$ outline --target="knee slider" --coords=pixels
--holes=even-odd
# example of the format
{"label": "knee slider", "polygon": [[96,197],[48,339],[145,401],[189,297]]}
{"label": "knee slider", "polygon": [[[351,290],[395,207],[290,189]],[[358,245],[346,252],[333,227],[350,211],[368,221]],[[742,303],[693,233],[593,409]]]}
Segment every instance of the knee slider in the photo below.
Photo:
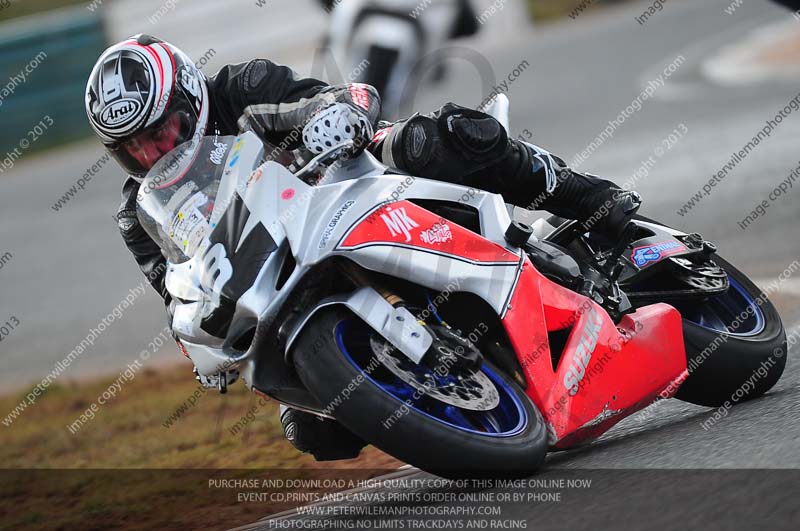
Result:
{"label": "knee slider", "polygon": [[459,182],[467,175],[492,165],[507,155],[510,145],[506,131],[499,122],[489,115],[453,104],[448,104],[432,115],[416,115],[403,122],[396,124],[384,144],[382,155],[383,161],[388,164],[417,175],[454,182]]}
{"label": "knee slider", "polygon": [[435,113],[440,134],[446,139],[446,143],[452,151],[456,152],[467,161],[472,163],[471,166],[486,167],[496,162],[506,155],[509,147],[509,142],[507,133],[501,124],[493,117],[483,112],[468,108],[452,103],[448,103]]}
{"label": "knee slider", "polygon": [[448,139],[457,150],[469,160],[481,164],[490,164],[496,161],[504,155],[508,147],[508,139],[506,131],[496,119],[484,113],[463,109],[443,115],[440,119],[440,125],[447,133]]}

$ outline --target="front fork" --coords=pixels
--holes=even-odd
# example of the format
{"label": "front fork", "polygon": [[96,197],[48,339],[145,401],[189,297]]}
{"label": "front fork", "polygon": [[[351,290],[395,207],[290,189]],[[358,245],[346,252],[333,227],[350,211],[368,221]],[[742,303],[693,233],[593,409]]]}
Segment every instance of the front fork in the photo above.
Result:
{"label": "front fork", "polygon": [[[433,343],[420,362],[431,368],[446,366],[473,369],[479,368],[483,363],[483,357],[480,351],[470,342],[459,335],[459,331],[455,330],[445,322],[440,320],[439,324],[432,325],[415,315],[418,324],[424,328],[433,339]],[[405,300],[369,272],[350,262],[340,263],[343,273],[358,287],[372,287],[394,308],[409,308]],[[437,315],[432,302],[428,299],[431,314]]]}

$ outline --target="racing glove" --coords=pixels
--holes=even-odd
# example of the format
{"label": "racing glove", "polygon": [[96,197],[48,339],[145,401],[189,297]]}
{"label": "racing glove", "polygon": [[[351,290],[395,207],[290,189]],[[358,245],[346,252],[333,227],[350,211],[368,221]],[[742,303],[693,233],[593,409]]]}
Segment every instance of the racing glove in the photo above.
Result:
{"label": "racing glove", "polygon": [[361,153],[367,146],[373,135],[373,127],[368,117],[354,107],[344,103],[337,102],[320,110],[308,123],[303,130],[303,140],[307,149],[315,154],[319,154],[333,147],[341,144],[349,140],[353,140],[355,144],[355,150],[348,155],[352,157]]}

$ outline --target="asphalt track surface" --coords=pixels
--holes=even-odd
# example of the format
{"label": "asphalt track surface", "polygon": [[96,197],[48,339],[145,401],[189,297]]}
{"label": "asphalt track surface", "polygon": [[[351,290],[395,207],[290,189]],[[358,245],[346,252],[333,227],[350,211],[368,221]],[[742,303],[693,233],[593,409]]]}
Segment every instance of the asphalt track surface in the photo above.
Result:
{"label": "asphalt track surface", "polygon": [[[681,123],[688,132],[634,186],[646,198],[643,213],[684,230],[696,231],[719,244],[720,253],[753,277],[769,283],[800,255],[800,244],[795,232],[800,215],[797,184],[747,231],[736,224],[798,165],[797,139],[800,135],[800,112],[794,113],[691,212],[681,217],[675,212],[798,92],[798,78],[768,79],[755,83],[718,84],[704,75],[705,64],[725,47],[748,39],[752,32],[793,20],[788,12],[764,0],[745,1],[732,16],[725,13],[729,0],[704,1],[672,0],[642,26],[635,20],[651,3],[628,3],[551,26],[462,43],[487,58],[499,82],[526,60],[530,66],[509,85],[513,133],[533,132],[534,141],[571,161],[679,55],[686,59],[673,76],[580,167],[624,183]],[[113,220],[119,193],[118,170],[110,162],[59,213],[50,208],[103,153],[94,143],[79,143],[47,154],[25,157],[0,177],[0,252],[14,255],[0,270],[0,322],[14,315],[22,324],[0,343],[0,389],[18,389],[42,378],[143,280],[124,248]],[[797,468],[800,464],[797,384],[799,376],[792,349],[783,379],[767,397],[738,406],[709,431],[699,425],[712,411],[670,400],[621,423],[598,442],[586,448],[550,455],[547,469],[594,469]],[[68,379],[123,369],[163,327],[163,310],[157,297],[148,290],[69,368]],[[450,100],[475,106],[487,96],[478,71],[470,62],[455,60],[444,83],[420,89],[415,108],[425,111]],[[800,322],[797,282],[789,281],[774,298],[790,333]],[[708,507],[715,501],[694,490],[691,498],[682,501]],[[151,363],[169,363],[177,353],[164,348]],[[648,474],[631,475],[632,485],[647,490]],[[771,495],[780,496],[778,479]]]}

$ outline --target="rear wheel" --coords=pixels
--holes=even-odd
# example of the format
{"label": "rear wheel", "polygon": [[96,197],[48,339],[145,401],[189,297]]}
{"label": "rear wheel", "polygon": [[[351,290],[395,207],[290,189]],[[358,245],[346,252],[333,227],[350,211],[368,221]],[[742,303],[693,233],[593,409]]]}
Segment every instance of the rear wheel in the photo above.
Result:
{"label": "rear wheel", "polygon": [[[779,314],[767,297],[747,276],[726,260],[715,254],[710,259],[727,274],[730,286],[727,291],[703,301],[670,302],[679,310],[683,318],[683,330],[689,376],[676,394],[676,398],[700,405],[717,407],[726,403],[735,404],[756,398],[767,392],[778,382],[785,368],[787,351],[786,333]],[[659,222],[637,214],[635,219],[664,226]]]}
{"label": "rear wheel", "polygon": [[[669,282],[676,279],[673,272],[666,278],[645,278],[646,286],[634,279],[624,286],[626,293],[655,293],[647,298],[639,298],[639,305],[666,302],[676,307],[683,317],[683,332],[689,376],[675,395],[677,399],[701,405],[717,407],[726,403],[734,404],[759,397],[772,388],[780,378],[785,367],[787,350],[786,334],[778,312],[761,290],[734,266],[714,253],[708,263],[691,271],[697,274],[689,285],[680,284],[676,291]],[[592,252],[588,253],[583,245],[571,246],[577,259],[592,260]],[[635,219],[667,228],[664,224],[637,214]],[[558,227],[567,220],[553,216],[547,220],[550,225]],[[571,243],[578,234],[565,230],[567,244]],[[705,298],[699,298],[696,292],[700,289],[707,290]]]}
{"label": "rear wheel", "polygon": [[542,465],[547,449],[547,433],[541,415],[521,388],[486,361],[478,371],[464,369],[441,371],[413,364],[395,351],[384,339],[346,309],[333,307],[319,311],[297,340],[293,355],[298,374],[310,391],[338,420],[355,434],[395,457],[420,468],[447,477],[482,476],[526,476]]}
{"label": "rear wheel", "polygon": [[683,316],[683,329],[690,375],[675,397],[696,404],[717,407],[727,402],[738,403],[761,396],[774,386],[782,375],[786,363],[787,345],[785,331],[779,314],[763,292],[742,273],[722,258],[716,256],[712,259],[727,273],[731,285],[726,293],[711,298],[703,304],[675,304]]}

